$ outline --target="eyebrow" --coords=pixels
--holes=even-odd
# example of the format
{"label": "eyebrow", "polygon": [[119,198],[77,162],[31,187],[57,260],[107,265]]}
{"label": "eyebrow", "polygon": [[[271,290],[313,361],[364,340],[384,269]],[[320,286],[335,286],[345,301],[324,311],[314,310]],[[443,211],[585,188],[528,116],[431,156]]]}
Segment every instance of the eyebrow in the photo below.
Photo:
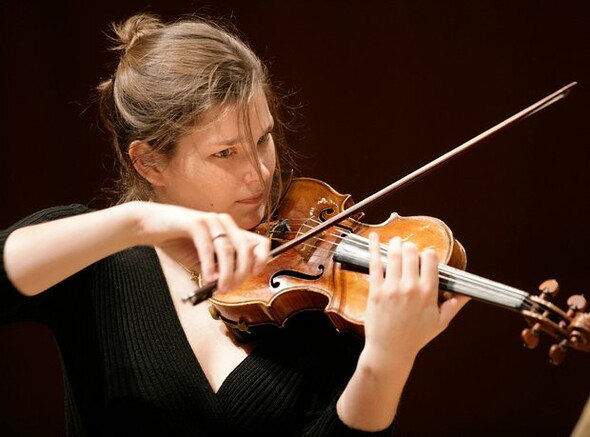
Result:
{"label": "eyebrow", "polygon": [[240,142],[240,138],[236,137],[229,140],[224,140],[214,141],[208,145],[212,146],[233,146],[239,143]]}
{"label": "eyebrow", "polygon": [[[233,146],[240,143],[241,142],[241,138],[239,137],[235,137],[227,140],[221,139],[218,141],[214,141],[208,145],[211,146]],[[274,119],[275,118],[271,117],[270,121],[267,126],[269,126],[264,130],[264,134],[269,133],[274,127]]]}

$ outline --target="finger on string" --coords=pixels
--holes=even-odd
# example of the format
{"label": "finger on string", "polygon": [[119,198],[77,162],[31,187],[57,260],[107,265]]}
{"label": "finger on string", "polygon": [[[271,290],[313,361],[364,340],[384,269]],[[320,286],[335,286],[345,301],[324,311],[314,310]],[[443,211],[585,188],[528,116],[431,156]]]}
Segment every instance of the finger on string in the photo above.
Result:
{"label": "finger on string", "polygon": [[417,248],[414,242],[407,241],[403,243],[401,248],[402,254],[402,267],[401,274],[402,278],[406,278],[410,280],[415,279],[419,277],[419,261]]}
{"label": "finger on string", "polygon": [[387,266],[386,273],[385,277],[389,287],[395,286],[398,284],[402,274],[402,239],[399,237],[393,237],[389,242],[387,249]]}
{"label": "finger on string", "polygon": [[433,249],[426,249],[420,253],[420,277],[423,287],[426,292],[430,293],[433,303],[438,303],[439,286],[438,271],[438,259],[436,253]]}
{"label": "finger on string", "polygon": [[369,250],[370,258],[369,262],[370,284],[371,285],[370,289],[377,289],[382,283],[384,279],[379,237],[376,232],[371,232],[369,236]]}

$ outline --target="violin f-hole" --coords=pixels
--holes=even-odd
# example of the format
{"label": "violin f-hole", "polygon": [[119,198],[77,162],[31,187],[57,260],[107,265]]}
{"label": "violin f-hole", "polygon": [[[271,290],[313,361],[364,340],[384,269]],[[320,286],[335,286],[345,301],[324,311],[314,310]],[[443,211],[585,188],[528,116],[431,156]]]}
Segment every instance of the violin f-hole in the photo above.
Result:
{"label": "violin f-hole", "polygon": [[324,273],[325,268],[324,265],[318,265],[317,268],[319,272],[315,275],[292,270],[281,270],[274,273],[270,278],[269,283],[272,289],[276,289],[281,287],[280,276],[288,276],[300,279],[305,280],[313,281],[319,279]]}

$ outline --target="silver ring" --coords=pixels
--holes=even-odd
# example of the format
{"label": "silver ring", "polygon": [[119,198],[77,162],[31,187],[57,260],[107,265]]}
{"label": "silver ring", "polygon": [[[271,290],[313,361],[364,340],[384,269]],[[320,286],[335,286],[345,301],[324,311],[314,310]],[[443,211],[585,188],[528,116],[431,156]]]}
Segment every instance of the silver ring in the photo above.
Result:
{"label": "silver ring", "polygon": [[227,234],[224,232],[222,232],[212,237],[212,241],[214,241],[219,238],[226,237],[227,237]]}

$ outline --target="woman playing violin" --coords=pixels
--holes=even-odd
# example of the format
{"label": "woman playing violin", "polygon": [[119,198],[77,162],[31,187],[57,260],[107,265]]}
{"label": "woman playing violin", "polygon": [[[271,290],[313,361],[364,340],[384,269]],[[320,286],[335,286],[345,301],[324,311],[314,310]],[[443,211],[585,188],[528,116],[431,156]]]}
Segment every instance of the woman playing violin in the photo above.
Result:
{"label": "woman playing violin", "polygon": [[192,17],[169,23],[143,13],[113,27],[117,65],[111,76],[99,85],[100,111],[119,160],[118,200],[113,207],[95,211],[81,205],[55,207],[31,215],[0,234],[2,252],[0,322],[35,320],[50,327],[56,338],[64,371],[68,435],[136,435],[141,433],[175,435],[362,435],[369,432],[390,435],[400,397],[418,351],[448,326],[467,299],[457,296],[438,304],[437,258],[433,251],[418,252],[414,244],[396,239],[388,242],[387,265],[382,267],[377,234],[370,237],[370,283],[363,338],[337,333],[321,313],[297,315],[281,329],[265,329],[246,342],[239,342],[225,324],[209,316],[207,301],[192,305],[184,298],[200,285],[216,281],[220,291],[237,287],[249,276],[260,272],[269,258],[270,240],[251,231],[270,216],[283,190],[281,165],[288,161],[288,152],[280,136],[278,106],[265,67],[245,43],[223,27]]}

